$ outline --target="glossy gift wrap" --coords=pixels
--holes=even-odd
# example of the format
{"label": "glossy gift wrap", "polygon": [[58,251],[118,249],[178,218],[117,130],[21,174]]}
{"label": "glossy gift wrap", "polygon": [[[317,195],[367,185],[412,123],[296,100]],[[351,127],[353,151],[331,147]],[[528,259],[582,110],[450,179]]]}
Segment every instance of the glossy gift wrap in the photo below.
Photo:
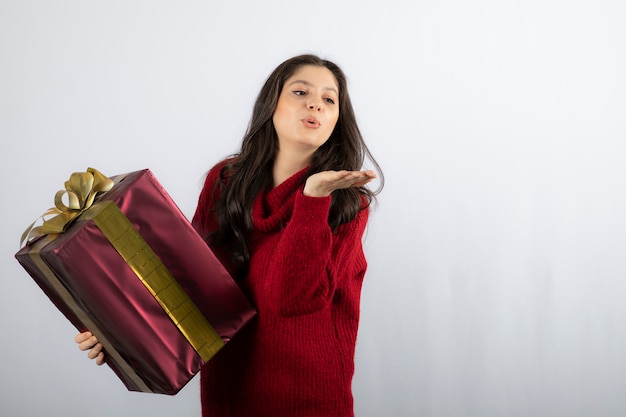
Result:
{"label": "glossy gift wrap", "polygon": [[[106,181],[112,181],[105,192],[77,197],[73,191],[58,193],[54,203],[63,210],[51,209],[57,216],[34,235],[40,235],[24,246],[16,255],[17,259],[56,306],[79,331],[88,330],[95,334],[104,347],[107,363],[130,391],[176,394],[256,313],[235,282],[149,170],[138,171],[108,179],[90,168],[97,180],[99,174]],[[74,210],[66,210],[62,201],[62,193],[68,193]],[[82,176],[78,188],[85,188]]]}

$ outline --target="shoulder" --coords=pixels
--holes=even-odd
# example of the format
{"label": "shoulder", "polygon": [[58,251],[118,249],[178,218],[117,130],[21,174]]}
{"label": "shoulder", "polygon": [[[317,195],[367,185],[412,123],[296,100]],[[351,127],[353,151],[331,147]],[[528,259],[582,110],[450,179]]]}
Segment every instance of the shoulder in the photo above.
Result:
{"label": "shoulder", "polygon": [[231,163],[232,159],[231,157],[220,162],[215,165],[206,173],[203,186],[199,196],[195,213],[193,217],[192,223],[198,232],[204,237],[211,231],[217,227],[217,221],[214,215],[214,210],[220,195],[222,180],[224,176],[223,172],[227,166]]}
{"label": "shoulder", "polygon": [[213,186],[218,180],[222,179],[227,174],[225,172],[232,163],[235,158],[228,158],[221,161],[216,164],[207,172],[205,178],[204,183],[205,189],[209,185]]}
{"label": "shoulder", "polygon": [[220,191],[227,175],[225,171],[227,171],[229,166],[232,162],[232,157],[227,159],[223,160],[213,166],[205,175],[201,192],[200,191],[199,203],[204,209],[206,205],[213,206],[213,204],[219,197]]}
{"label": "shoulder", "polygon": [[220,189],[222,189],[227,180],[229,175],[228,173],[229,169],[232,165],[234,158],[228,158],[216,163],[205,175],[201,195],[204,198],[215,197],[215,193],[219,193]]}

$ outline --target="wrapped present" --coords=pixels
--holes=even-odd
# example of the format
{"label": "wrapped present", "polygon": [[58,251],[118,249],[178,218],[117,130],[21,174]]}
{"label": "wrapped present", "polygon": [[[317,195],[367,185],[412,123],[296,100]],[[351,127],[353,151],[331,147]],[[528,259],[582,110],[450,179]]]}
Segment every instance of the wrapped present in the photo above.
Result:
{"label": "wrapped present", "polygon": [[29,228],[30,234],[36,236],[15,255],[17,259],[56,306],[80,332],[88,330],[95,334],[104,347],[107,363],[130,391],[176,394],[223,345],[229,341],[256,313],[237,285],[149,170],[137,171],[109,179],[91,168],[85,173],[75,173],[66,184],[66,190],[57,193],[54,208],[44,215],[54,216],[41,226]]}

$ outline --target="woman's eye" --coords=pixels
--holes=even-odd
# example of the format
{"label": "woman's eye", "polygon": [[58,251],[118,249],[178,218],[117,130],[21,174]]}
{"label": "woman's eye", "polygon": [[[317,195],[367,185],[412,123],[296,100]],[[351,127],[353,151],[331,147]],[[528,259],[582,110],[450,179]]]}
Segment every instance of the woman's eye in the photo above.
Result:
{"label": "woman's eye", "polygon": [[330,104],[335,104],[335,103],[334,99],[330,98],[328,98],[324,99]]}
{"label": "woman's eye", "polygon": [[302,95],[300,96],[306,95],[306,92],[302,90],[295,90],[294,93],[296,95]]}

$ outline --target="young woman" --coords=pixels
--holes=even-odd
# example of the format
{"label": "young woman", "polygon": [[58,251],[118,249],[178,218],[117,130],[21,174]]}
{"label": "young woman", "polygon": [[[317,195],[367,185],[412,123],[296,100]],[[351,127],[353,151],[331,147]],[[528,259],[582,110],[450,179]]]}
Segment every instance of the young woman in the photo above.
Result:
{"label": "young woman", "polygon": [[[283,62],[270,75],[256,100],[251,121],[239,152],[211,169],[207,176],[193,220],[194,226],[224,263],[257,309],[258,315],[203,368],[200,377],[203,417],[254,417],[258,416],[347,417],[354,415],[351,389],[358,324],[361,286],[366,266],[361,242],[368,218],[369,206],[376,194],[364,186],[377,176],[372,170],[361,170],[366,157],[379,170],[359,132],[342,70],[335,64],[312,55],[301,55]],[[91,350],[87,355],[101,365],[105,358],[95,337],[88,332],[77,335],[80,350]]]}

